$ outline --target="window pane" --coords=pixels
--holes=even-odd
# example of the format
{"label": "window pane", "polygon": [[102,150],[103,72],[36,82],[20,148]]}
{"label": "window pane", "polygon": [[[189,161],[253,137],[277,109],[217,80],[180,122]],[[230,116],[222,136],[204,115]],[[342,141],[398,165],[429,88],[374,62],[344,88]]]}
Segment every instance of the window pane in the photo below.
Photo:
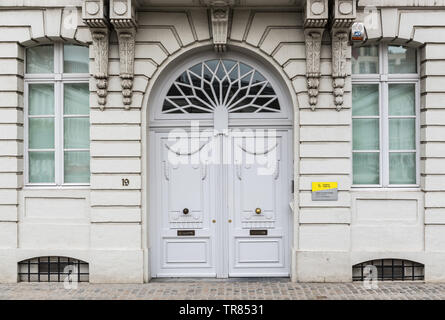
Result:
{"label": "window pane", "polygon": [[417,61],[416,54],[417,50],[413,48],[406,48],[402,46],[388,46],[388,59],[389,73],[395,74],[406,73],[417,73]]}
{"label": "window pane", "polygon": [[416,184],[416,153],[390,153],[389,158],[389,174],[390,184]]}
{"label": "window pane", "polygon": [[54,149],[54,118],[29,118],[29,149]]}
{"label": "window pane", "polygon": [[79,46],[75,45],[64,45],[64,73],[89,73],[89,52],[88,47]]}
{"label": "window pane", "polygon": [[72,83],[70,84],[64,84],[64,115],[89,115],[89,83]]}
{"label": "window pane", "polygon": [[55,173],[55,167],[54,152],[29,152],[29,182],[34,183],[54,183],[55,179],[54,177]]}
{"label": "window pane", "polygon": [[379,116],[379,84],[354,84],[352,87],[352,116]]}
{"label": "window pane", "polygon": [[379,119],[353,119],[353,150],[379,150]]}
{"label": "window pane", "polygon": [[379,50],[378,46],[368,46],[366,47],[352,47],[352,74],[379,74]]}
{"label": "window pane", "polygon": [[83,148],[89,148],[89,118],[64,118],[64,149]]}
{"label": "window pane", "polygon": [[29,84],[29,90],[28,111],[29,115],[54,115],[54,84]]}
{"label": "window pane", "polygon": [[370,184],[379,184],[379,153],[353,153],[353,184],[367,185]]}
{"label": "window pane", "polygon": [[64,153],[64,183],[89,183],[90,179],[90,155],[88,151],[68,151]]}
{"label": "window pane", "polygon": [[389,84],[389,116],[406,116],[415,115],[415,84]]}
{"label": "window pane", "polygon": [[389,138],[390,150],[412,150],[416,149],[415,136],[415,119],[389,119]]}
{"label": "window pane", "polygon": [[54,73],[54,50],[53,45],[42,45],[37,47],[28,48],[26,51],[26,73]]}

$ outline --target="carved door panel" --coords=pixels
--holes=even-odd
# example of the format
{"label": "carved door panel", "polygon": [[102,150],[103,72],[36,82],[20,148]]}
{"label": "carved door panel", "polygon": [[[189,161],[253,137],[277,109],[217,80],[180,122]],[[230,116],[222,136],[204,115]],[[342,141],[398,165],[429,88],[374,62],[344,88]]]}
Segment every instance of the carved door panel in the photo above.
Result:
{"label": "carved door panel", "polygon": [[228,168],[228,219],[229,276],[289,276],[289,231],[290,214],[289,199],[291,175],[288,169],[288,161],[289,153],[287,141],[288,137],[286,131],[278,132],[275,139],[244,138],[240,139],[234,138],[230,144],[234,164]]}

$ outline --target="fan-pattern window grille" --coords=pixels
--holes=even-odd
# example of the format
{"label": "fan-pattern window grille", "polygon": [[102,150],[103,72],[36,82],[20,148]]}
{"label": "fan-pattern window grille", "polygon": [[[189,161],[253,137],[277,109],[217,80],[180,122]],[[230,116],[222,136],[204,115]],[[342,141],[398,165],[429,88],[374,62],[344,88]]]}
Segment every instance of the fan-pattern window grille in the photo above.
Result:
{"label": "fan-pattern window grille", "polygon": [[270,82],[257,70],[241,62],[232,60],[218,59],[220,60],[211,60],[196,64],[181,74],[173,83],[168,92],[163,104],[162,113],[167,114],[208,113],[213,113],[216,108],[222,106],[226,108],[229,113],[277,113],[281,112],[278,98]]}

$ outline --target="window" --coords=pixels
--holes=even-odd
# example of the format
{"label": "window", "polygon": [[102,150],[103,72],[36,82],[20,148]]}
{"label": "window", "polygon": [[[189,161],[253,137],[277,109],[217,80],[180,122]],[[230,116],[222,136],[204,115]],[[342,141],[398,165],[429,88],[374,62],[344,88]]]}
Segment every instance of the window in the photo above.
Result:
{"label": "window", "polygon": [[176,79],[168,91],[167,96],[164,102],[162,112],[171,114],[194,113],[212,113],[219,106],[225,107],[229,113],[278,113],[281,111],[278,98],[270,82],[258,71],[244,63],[228,59],[220,60],[213,59],[195,65],[184,72]]}
{"label": "window", "polygon": [[[362,281],[374,279],[384,281],[415,281],[417,280],[424,281],[424,265],[419,263],[408,260],[394,259],[378,259],[357,264],[352,267],[353,281]],[[375,272],[378,274],[370,274]]]}
{"label": "window", "polygon": [[71,275],[72,279],[78,282],[89,282],[89,264],[81,260],[65,257],[53,256],[47,257],[41,257],[25,260],[18,263],[18,280],[21,282],[63,282],[67,277]]}
{"label": "window", "polygon": [[26,172],[26,183],[34,185],[67,185],[88,184],[90,175],[89,128],[89,53],[87,47],[57,43],[29,48],[26,51],[25,90],[25,116],[26,150],[25,154]]}
{"label": "window", "polygon": [[419,84],[419,70],[416,49],[391,45],[381,45],[379,46],[357,47],[352,49],[352,120],[353,142],[353,185],[359,187],[414,187],[419,185],[419,104],[418,100]]}

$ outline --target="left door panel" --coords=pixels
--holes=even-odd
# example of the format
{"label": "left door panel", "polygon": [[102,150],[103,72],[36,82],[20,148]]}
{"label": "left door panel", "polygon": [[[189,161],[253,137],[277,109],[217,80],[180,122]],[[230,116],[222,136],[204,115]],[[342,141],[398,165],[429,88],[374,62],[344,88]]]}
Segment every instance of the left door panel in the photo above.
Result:
{"label": "left door panel", "polygon": [[154,142],[156,146],[155,167],[152,171],[154,183],[152,193],[155,197],[155,208],[152,212],[156,228],[153,240],[154,255],[153,270],[157,277],[205,276],[203,277],[216,277],[215,257],[216,227],[212,221],[216,219],[216,210],[215,205],[217,172],[214,165],[208,164],[201,155],[212,142],[212,136],[196,138],[184,135],[180,140],[169,139],[168,133],[156,133]]}

